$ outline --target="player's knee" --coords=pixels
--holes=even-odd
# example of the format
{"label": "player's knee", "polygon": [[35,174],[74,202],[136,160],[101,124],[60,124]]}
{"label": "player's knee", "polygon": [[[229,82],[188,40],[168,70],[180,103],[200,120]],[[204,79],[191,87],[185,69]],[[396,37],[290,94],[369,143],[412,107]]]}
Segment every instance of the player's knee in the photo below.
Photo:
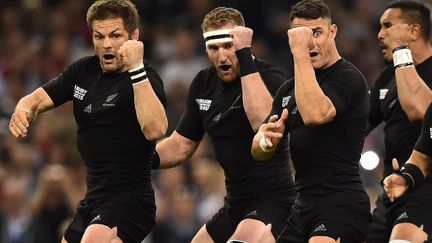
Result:
{"label": "player's knee", "polygon": [[410,223],[399,223],[394,226],[390,237],[390,242],[396,243],[417,242],[422,242],[426,241],[428,236],[427,235],[423,230],[423,226],[419,227],[417,225]]}
{"label": "player's knee", "polygon": [[93,224],[88,227],[85,232],[82,238],[81,243],[122,243],[122,241],[118,236],[117,227],[111,228],[105,225],[99,224]]}

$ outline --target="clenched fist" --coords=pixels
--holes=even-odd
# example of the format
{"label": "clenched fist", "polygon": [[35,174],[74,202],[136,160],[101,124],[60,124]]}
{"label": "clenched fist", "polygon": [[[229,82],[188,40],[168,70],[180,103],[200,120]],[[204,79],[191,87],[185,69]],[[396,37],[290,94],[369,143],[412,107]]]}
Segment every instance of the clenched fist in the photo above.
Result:
{"label": "clenched fist", "polygon": [[235,26],[230,33],[232,37],[233,41],[233,44],[236,51],[242,49],[242,48],[251,47],[253,34],[253,30],[249,28],[242,26]]}
{"label": "clenched fist", "polygon": [[302,54],[309,53],[309,51],[315,47],[315,42],[313,38],[313,32],[310,28],[304,27],[294,27],[296,28],[289,29],[287,32],[289,43],[290,48],[293,55],[296,55],[297,53]]}
{"label": "clenched fist", "polygon": [[143,63],[144,50],[144,46],[143,42],[135,40],[129,40],[125,42],[124,42],[122,46],[119,48],[118,53],[122,59],[123,63],[127,68],[128,70],[133,69],[139,66]]}

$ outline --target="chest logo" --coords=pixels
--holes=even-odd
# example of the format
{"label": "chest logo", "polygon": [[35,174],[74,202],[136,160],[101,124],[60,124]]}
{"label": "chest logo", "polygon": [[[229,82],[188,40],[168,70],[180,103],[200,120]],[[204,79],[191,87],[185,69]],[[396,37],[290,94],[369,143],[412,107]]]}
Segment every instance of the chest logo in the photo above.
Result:
{"label": "chest logo", "polygon": [[283,97],[282,100],[282,107],[286,107],[288,104],[288,103],[292,96],[285,96],[287,97]]}
{"label": "chest logo", "polygon": [[432,140],[432,126],[430,129],[430,137]]}
{"label": "chest logo", "polygon": [[74,87],[74,93],[73,97],[80,100],[83,100],[85,95],[87,92],[88,91],[76,85]]}
{"label": "chest logo", "polygon": [[296,106],[290,113],[290,114],[294,114],[292,115],[297,114],[298,109]]}
{"label": "chest logo", "polygon": [[111,103],[118,95],[118,93],[114,93],[116,94],[113,94],[107,97],[105,103],[104,101],[103,106],[115,106],[115,104]]}
{"label": "chest logo", "polygon": [[196,101],[199,107],[199,110],[208,111],[212,102],[212,100],[204,99],[196,99]]}
{"label": "chest logo", "polygon": [[388,91],[388,89],[380,89],[379,92],[379,98],[380,100],[385,99],[386,95]]}

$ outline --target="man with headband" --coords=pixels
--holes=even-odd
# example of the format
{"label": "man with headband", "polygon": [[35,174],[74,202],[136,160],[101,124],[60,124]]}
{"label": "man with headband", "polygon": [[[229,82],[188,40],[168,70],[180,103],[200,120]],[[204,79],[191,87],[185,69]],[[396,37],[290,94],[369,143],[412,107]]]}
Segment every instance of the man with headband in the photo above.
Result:
{"label": "man with headband", "polygon": [[154,163],[155,167],[168,168],[179,165],[189,159],[196,150],[206,131],[212,140],[217,160],[225,171],[227,193],[224,206],[201,228],[192,241],[193,243],[204,242],[224,243],[229,242],[274,242],[281,231],[290,212],[290,207],[296,195],[288,163],[289,159],[288,141],[284,140],[273,158],[268,161],[257,161],[252,158],[250,151],[253,136],[271,109],[272,97],[280,86],[286,79],[280,70],[251,54],[252,30],[246,27],[241,13],[234,8],[218,7],[207,14],[202,24],[207,54],[213,65],[199,72],[191,84],[184,113],[176,129],[171,136],[158,143],[156,149],[158,154]]}

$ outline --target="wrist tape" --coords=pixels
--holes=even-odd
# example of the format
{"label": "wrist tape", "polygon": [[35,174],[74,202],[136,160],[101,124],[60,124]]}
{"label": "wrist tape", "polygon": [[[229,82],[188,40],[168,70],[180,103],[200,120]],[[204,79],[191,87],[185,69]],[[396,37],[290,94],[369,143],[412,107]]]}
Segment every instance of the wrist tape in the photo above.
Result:
{"label": "wrist tape", "polygon": [[401,169],[397,172],[396,173],[400,175],[404,178],[406,182],[408,187],[408,191],[411,191],[420,186],[424,183],[424,175],[423,173],[416,165],[408,163],[409,164],[404,164]]}
{"label": "wrist tape", "polygon": [[237,56],[240,67],[240,73],[241,77],[245,76],[252,73],[258,72],[258,71],[252,57],[251,50],[250,46],[236,51],[236,56]]}
{"label": "wrist tape", "polygon": [[265,135],[264,135],[260,138],[259,142],[259,146],[262,151],[268,153],[266,152],[270,152],[274,150],[275,148],[276,147],[269,148],[265,140]]}
{"label": "wrist tape", "polygon": [[401,46],[394,49],[393,50],[393,62],[395,67],[398,68],[410,66],[413,66],[413,60],[411,52],[408,46]]}

